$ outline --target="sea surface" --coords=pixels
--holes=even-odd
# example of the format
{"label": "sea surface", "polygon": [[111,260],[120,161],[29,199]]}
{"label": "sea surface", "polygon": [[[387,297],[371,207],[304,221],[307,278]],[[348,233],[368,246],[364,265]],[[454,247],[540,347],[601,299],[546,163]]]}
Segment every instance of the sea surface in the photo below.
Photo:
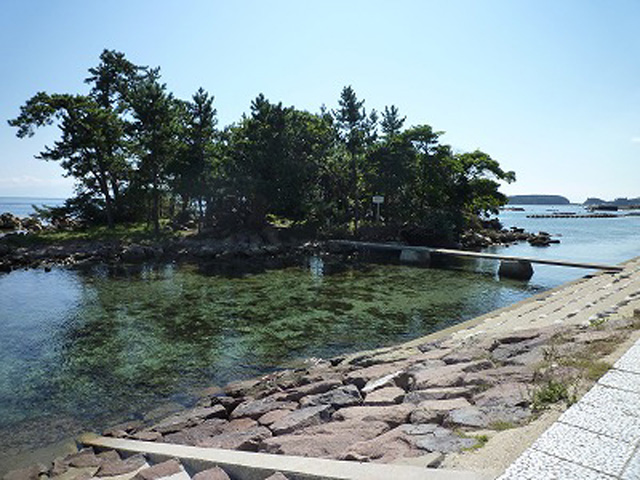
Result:
{"label": "sea surface", "polygon": [[[292,267],[255,273],[210,271],[193,266],[157,265],[112,268],[98,266],[82,269],[24,270],[0,275],[0,472],[10,466],[11,456],[50,444],[85,430],[98,430],[129,419],[140,419],[153,410],[193,404],[201,389],[273,371],[308,357],[328,358],[342,353],[402,342],[453,325],[588,274],[589,270],[534,265],[535,274],[529,282],[498,279],[496,261],[453,261],[448,268],[422,268],[400,265],[362,263],[344,266],[313,255]],[[526,215],[554,210],[579,211],[579,206],[525,206],[526,212],[504,212],[499,216],[504,225],[557,234],[562,243],[541,249],[524,244],[491,249],[508,254],[616,264],[640,255],[640,216],[605,219],[529,219]]]}
{"label": "sea surface", "polygon": [[59,198],[18,197],[4,197],[0,196],[0,214],[8,212],[19,217],[25,217],[30,215],[36,213],[34,206],[39,207],[47,206],[51,207],[60,206],[64,203],[65,199]]}

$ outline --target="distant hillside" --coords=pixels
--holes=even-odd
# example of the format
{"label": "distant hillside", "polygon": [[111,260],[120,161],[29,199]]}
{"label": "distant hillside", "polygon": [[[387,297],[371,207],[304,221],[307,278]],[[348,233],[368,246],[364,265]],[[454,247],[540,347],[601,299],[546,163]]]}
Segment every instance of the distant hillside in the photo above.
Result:
{"label": "distant hillside", "polygon": [[559,205],[570,204],[570,201],[566,198],[562,196],[556,195],[516,195],[507,197],[510,205]]}
{"label": "distant hillside", "polygon": [[635,198],[618,198],[612,201],[608,201],[597,198],[587,198],[583,205],[604,205],[623,206],[640,205],[640,197]]}

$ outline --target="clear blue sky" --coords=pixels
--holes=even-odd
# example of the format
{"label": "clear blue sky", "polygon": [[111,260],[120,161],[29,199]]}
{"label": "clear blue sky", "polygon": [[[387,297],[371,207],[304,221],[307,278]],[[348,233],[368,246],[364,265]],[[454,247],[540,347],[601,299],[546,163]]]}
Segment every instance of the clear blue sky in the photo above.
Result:
{"label": "clear blue sky", "polygon": [[126,0],[95,1],[5,0],[0,19],[0,195],[66,196],[72,193],[72,180],[63,178],[59,166],[32,158],[57,136],[56,129],[38,131],[32,140],[18,139],[5,120],[15,117],[24,101],[38,91],[79,93],[87,90],[82,82],[104,48],[122,50],[133,63],[161,67],[167,87],[179,97],[188,99],[200,85],[215,96],[221,126],[236,121],[260,91],[271,100],[316,112],[322,104],[335,108],[341,88],[351,84],[369,109],[395,104],[411,125],[426,123],[446,133],[442,140],[459,150],[483,149],[517,174],[518,182],[503,189],[508,194],[544,193],[565,195],[575,202],[590,197],[640,196],[640,2],[633,0],[601,0],[389,1],[170,1]]}

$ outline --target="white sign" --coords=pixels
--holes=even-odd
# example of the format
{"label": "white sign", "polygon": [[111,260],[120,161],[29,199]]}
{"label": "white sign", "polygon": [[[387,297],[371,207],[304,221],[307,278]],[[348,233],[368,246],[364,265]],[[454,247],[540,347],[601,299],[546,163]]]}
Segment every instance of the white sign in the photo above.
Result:
{"label": "white sign", "polygon": [[373,196],[373,203],[375,204],[379,204],[384,203],[384,196]]}

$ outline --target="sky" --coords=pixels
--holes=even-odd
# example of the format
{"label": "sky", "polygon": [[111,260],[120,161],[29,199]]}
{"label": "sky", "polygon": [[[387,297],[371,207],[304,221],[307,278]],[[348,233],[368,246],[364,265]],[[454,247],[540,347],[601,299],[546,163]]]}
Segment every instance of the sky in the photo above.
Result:
{"label": "sky", "polygon": [[335,109],[342,87],[351,85],[368,110],[394,104],[407,119],[406,126],[425,124],[445,133],[440,139],[458,151],[483,150],[499,161],[502,167],[516,172],[517,181],[501,189],[508,194],[560,194],[577,203],[594,196],[606,199],[640,196],[640,2],[634,0],[559,0],[335,1],[331,0],[209,1],[114,0],[99,2],[64,0],[3,0],[0,28],[0,196],[69,197],[73,192],[73,179],[65,178],[59,164],[33,158],[59,136],[56,126],[39,130],[33,138],[19,139],[6,121],[17,116],[21,105],[39,90],[51,93],[87,93],[87,70],[98,64],[102,49],[117,49],[138,65],[160,66],[163,80],[178,98],[188,99],[201,86],[214,96],[221,127],[237,121],[260,92],[273,102],[315,112],[323,105]]}

